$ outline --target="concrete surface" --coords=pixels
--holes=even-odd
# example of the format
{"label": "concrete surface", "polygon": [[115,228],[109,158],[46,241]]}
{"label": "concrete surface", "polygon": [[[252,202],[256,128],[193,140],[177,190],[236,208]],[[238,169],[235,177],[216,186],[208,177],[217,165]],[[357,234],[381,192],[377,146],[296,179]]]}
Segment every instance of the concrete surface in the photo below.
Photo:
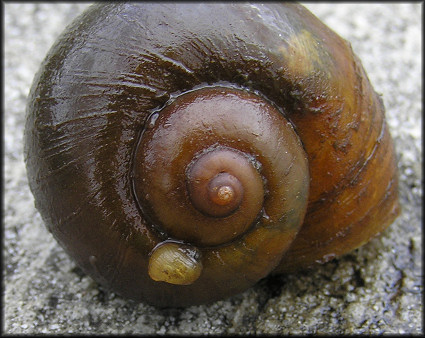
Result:
{"label": "concrete surface", "polygon": [[339,34],[351,42],[354,50],[362,61],[377,92],[381,93],[387,109],[387,117],[396,146],[400,173],[400,197],[403,213],[382,236],[373,240],[365,246],[339,259],[311,271],[265,279],[244,293],[210,305],[163,311],[144,304],[133,303],[108,292],[81,272],[47,232],[34,206],[33,198],[28,188],[22,152],[22,141],[26,97],[34,75],[52,43],[65,26],[90,4],[70,3],[22,3],[8,2],[4,5],[4,98],[4,161],[3,332],[7,334],[118,334],[201,334],[264,334],[268,333],[289,334],[358,334],[423,333],[422,235],[421,222],[422,213],[421,86],[422,34],[421,25],[423,5],[419,3],[400,3],[364,4],[346,3],[319,4],[307,3],[307,7]]}

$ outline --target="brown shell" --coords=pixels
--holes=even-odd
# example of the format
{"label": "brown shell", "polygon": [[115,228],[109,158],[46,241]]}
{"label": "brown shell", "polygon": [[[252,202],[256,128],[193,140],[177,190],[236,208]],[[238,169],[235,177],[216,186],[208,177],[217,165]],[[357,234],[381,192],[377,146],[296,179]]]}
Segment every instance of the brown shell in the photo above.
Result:
{"label": "brown shell", "polygon": [[[103,3],[91,7],[68,27],[51,49],[34,81],[29,98],[25,136],[25,155],[29,182],[38,209],[48,228],[63,247],[91,277],[124,296],[160,306],[183,306],[214,301],[244,290],[269,273],[281,273],[325,261],[361,246],[389,225],[399,213],[397,190],[397,172],[393,145],[385,120],[382,100],[374,91],[359,61],[347,43],[301,6],[296,4],[140,3]],[[203,150],[231,148],[246,155],[258,172],[264,185],[264,192],[259,191],[265,203],[251,225],[235,226],[235,236],[213,230],[207,237],[191,230],[190,223],[183,232],[163,224],[160,210],[167,205],[167,199],[158,194],[162,204],[152,206],[143,199],[152,192],[152,185],[138,187],[138,182],[144,179],[149,183],[162,182],[163,162],[152,168],[152,181],[143,175],[155,161],[155,153],[139,147],[153,130],[174,113],[174,106],[187,105],[211,90],[215,103],[210,106],[220,107],[219,96],[246,97],[272,114],[251,116],[241,109],[243,126],[235,127],[235,131],[250,130],[233,138],[218,133],[216,140],[206,132],[190,133],[191,141],[181,141],[185,146],[178,151],[179,164],[166,175],[176,182],[188,179],[186,167],[196,162]],[[196,246],[200,253],[201,273],[196,272],[189,285],[177,285],[155,281],[148,274],[149,258],[155,247],[169,239],[186,247]],[[230,125],[231,112],[214,120],[213,108],[180,125],[183,130],[212,116],[210,127]],[[252,145],[264,135],[273,155]],[[254,132],[256,121],[269,121],[272,131]],[[223,221],[239,210],[238,204],[220,215]],[[191,200],[193,192],[185,192],[177,200],[181,205]],[[213,218],[198,207],[180,207]],[[186,183],[171,191],[171,196],[185,189]],[[146,162],[138,172],[138,156]],[[165,149],[174,145],[160,142],[158,148]],[[291,140],[278,136],[282,128]],[[290,176],[295,178],[295,188],[288,183]],[[277,212],[270,218],[266,208]],[[277,170],[274,163],[285,168]]]}

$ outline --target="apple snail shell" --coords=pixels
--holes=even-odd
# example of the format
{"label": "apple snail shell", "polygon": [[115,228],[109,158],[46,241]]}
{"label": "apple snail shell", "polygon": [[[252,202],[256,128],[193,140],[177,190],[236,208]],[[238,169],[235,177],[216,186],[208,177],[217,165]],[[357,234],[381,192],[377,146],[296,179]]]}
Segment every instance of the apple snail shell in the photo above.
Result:
{"label": "apple snail shell", "polygon": [[281,273],[322,262],[359,247],[388,226],[399,213],[395,156],[381,100],[374,91],[360,63],[349,45],[299,4],[190,4],[106,3],[93,6],[68,27],[51,49],[35,78],[29,97],[25,135],[25,156],[29,182],[38,209],[49,230],[63,247],[90,276],[123,296],[159,306],[184,306],[214,301],[245,290],[270,273]]}

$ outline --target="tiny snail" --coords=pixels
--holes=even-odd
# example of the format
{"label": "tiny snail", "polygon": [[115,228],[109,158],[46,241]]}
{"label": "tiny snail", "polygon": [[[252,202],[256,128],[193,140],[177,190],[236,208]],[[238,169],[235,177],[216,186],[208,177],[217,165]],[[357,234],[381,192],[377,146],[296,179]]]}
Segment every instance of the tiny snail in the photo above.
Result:
{"label": "tiny snail", "polygon": [[29,96],[25,134],[25,158],[30,186],[38,209],[48,229],[64,249],[89,276],[122,296],[162,307],[186,306],[216,301],[244,291],[269,274],[285,273],[324,262],[359,247],[384,230],[398,216],[397,169],[393,145],[385,119],[383,103],[370,84],[361,64],[348,43],[335,34],[301,5],[290,3],[247,4],[243,3],[111,3],[93,5],[67,28],[52,47],[35,78]]}

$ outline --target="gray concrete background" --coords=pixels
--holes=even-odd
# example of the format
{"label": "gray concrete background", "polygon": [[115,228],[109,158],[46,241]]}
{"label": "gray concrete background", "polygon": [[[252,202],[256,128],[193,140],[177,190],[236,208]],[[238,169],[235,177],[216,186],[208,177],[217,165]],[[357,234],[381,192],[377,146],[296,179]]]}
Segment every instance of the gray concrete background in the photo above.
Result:
{"label": "gray concrete background", "polygon": [[201,333],[218,334],[264,333],[295,334],[319,333],[352,334],[423,333],[422,235],[421,222],[422,212],[421,85],[422,35],[421,26],[423,5],[418,3],[364,4],[347,3],[319,4],[307,3],[306,7],[352,44],[353,49],[360,58],[376,91],[382,94],[399,161],[402,214],[382,235],[363,247],[341,258],[311,271],[265,279],[244,293],[210,305],[163,311],[144,304],[136,304],[107,291],[81,272],[47,232],[34,206],[33,198],[28,188],[22,150],[22,139],[25,115],[25,101],[34,75],[52,43],[67,24],[89,5],[89,3],[9,3],[4,4],[4,149],[4,170],[3,325],[3,332],[10,334],[50,333],[109,334],[115,333],[136,334],[197,334]]}

